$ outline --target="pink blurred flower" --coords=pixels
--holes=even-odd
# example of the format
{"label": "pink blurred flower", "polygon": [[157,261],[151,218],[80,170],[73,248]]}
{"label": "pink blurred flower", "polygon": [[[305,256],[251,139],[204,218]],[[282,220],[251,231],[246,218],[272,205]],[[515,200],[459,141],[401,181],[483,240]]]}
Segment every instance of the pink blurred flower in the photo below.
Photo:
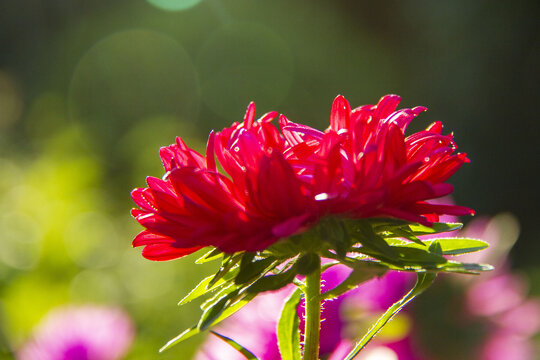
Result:
{"label": "pink blurred flower", "polygon": [[[407,291],[407,287],[412,279],[409,274],[393,272],[380,279],[374,279],[362,285],[358,288],[336,299],[324,302],[323,306],[321,330],[320,357],[326,356],[330,359],[341,359],[353,348],[352,339],[348,338],[347,330],[352,320],[343,315],[348,305],[364,305],[358,311],[371,314],[378,314],[388,305],[396,301]],[[252,352],[262,360],[281,360],[277,343],[276,326],[285,299],[293,290],[289,287],[277,292],[260,295],[243,309],[225,322],[216,331],[237,341]],[[243,356],[223,341],[210,335],[195,357],[195,360],[242,360]],[[337,265],[323,273],[323,291],[333,288],[349,274],[349,269],[341,265]],[[402,344],[397,341],[389,345],[396,347],[391,351],[401,354],[403,359],[414,359],[405,354],[410,351],[409,344]],[[303,304],[299,305],[299,315],[303,315]],[[299,328],[303,329],[302,321]]]}
{"label": "pink blurred flower", "polygon": [[488,336],[482,348],[481,360],[501,360],[505,359],[526,360],[533,360],[537,350],[531,338],[540,331],[540,299],[532,298],[527,298],[527,288],[525,279],[519,276],[506,271],[499,271],[500,274],[486,280],[475,282],[466,293],[467,307],[471,314],[481,318],[488,323]]}
{"label": "pink blurred flower", "polygon": [[498,314],[504,311],[507,311],[519,305],[525,297],[526,293],[526,287],[524,281],[518,276],[506,273],[493,277],[489,278],[484,281],[478,281],[471,285],[466,294],[466,299],[469,311],[474,315],[485,316],[489,316]]}
{"label": "pink blurred flower", "polygon": [[535,359],[536,351],[534,344],[529,339],[503,332],[496,332],[491,335],[484,345],[480,354],[481,360],[531,360]]}
{"label": "pink blurred flower", "polygon": [[531,338],[540,331],[540,299],[528,297],[528,284],[526,278],[518,274],[512,273],[507,254],[518,237],[519,227],[514,217],[507,214],[502,214],[491,218],[481,218],[473,220],[458,236],[484,239],[491,246],[485,251],[465,255],[460,259],[464,261],[477,262],[488,262],[495,265],[495,270],[461,284],[467,284],[463,298],[458,300],[465,302],[466,316],[484,325],[486,333],[484,342],[480,344],[480,350],[476,357],[482,360],[533,360],[536,353],[535,345]]}
{"label": "pink blurred flower", "polygon": [[540,299],[536,298],[530,299],[521,299],[524,301],[516,307],[512,308],[496,317],[494,321],[500,329],[504,329],[505,331],[521,337],[530,337],[535,336],[540,329]]}
{"label": "pink blurred flower", "polygon": [[18,351],[17,358],[21,360],[119,360],[128,352],[134,337],[134,327],[129,317],[122,309],[111,307],[85,305],[87,306],[70,306],[58,308],[50,312],[41,322],[35,330],[31,339]]}
{"label": "pink blurred flower", "polygon": [[[455,314],[456,319],[466,317],[471,321],[480,322],[487,333],[476,348],[466,349],[473,358],[481,360],[533,360],[536,350],[531,338],[540,331],[540,299],[527,298],[527,284],[524,278],[510,272],[503,262],[514,239],[504,239],[502,226],[515,226],[507,214],[490,219],[476,219],[464,229],[453,236],[482,237],[494,247],[487,256],[500,266],[491,274],[482,275],[471,282],[454,282],[453,286],[466,286],[465,297],[454,300],[465,303],[466,313]],[[321,356],[327,356],[329,360],[342,360],[354,346],[353,339],[359,335],[358,330],[365,321],[379,315],[402,296],[412,286],[413,278],[408,273],[393,272],[363,284],[356,289],[324,305],[321,328]],[[244,309],[228,320],[217,331],[236,340],[264,360],[280,360],[279,350],[277,346],[276,325],[284,300],[292,289],[285,289],[281,291],[260,296]],[[415,323],[402,337],[395,339],[386,339],[382,336],[376,337],[368,347],[358,356],[359,360],[426,360],[434,359],[421,348],[422,341],[413,330]],[[243,359],[240,354],[224,342],[214,337],[208,337],[195,360]],[[336,266],[323,273],[325,290],[332,288],[347,276],[348,270],[341,266]],[[414,321],[414,308],[401,312]],[[475,261],[486,261],[477,255]],[[512,232],[506,231],[512,238],[516,235]],[[441,277],[440,281],[447,281],[448,277]],[[454,217],[445,221],[457,221]],[[300,307],[299,312],[301,316],[304,310]],[[444,348],[437,351],[444,352]]]}
{"label": "pink blurred flower", "polygon": [[478,317],[489,324],[488,336],[482,348],[482,360],[500,360],[505,359],[528,360],[534,359],[535,347],[531,340],[540,330],[540,299],[527,297],[528,285],[526,278],[511,272],[507,256],[518,235],[518,224],[512,216],[505,214],[501,214],[492,219],[478,219],[470,223],[463,232],[465,236],[481,237],[491,244],[489,249],[484,253],[482,258],[475,254],[469,256],[470,261],[490,261],[496,265],[495,270],[476,280],[468,288],[465,295],[467,309],[471,315]]}
{"label": "pink blurred flower", "polygon": [[[276,292],[262,294],[248,304],[240,311],[227,320],[215,330],[219,333],[232,338],[246,348],[253,352],[256,356],[262,360],[279,360],[281,359],[277,343],[276,326],[284,301],[291,292],[291,288],[288,287]],[[195,356],[194,360],[219,360],[223,359],[234,360],[246,360],[241,354],[225,342],[210,334]]]}

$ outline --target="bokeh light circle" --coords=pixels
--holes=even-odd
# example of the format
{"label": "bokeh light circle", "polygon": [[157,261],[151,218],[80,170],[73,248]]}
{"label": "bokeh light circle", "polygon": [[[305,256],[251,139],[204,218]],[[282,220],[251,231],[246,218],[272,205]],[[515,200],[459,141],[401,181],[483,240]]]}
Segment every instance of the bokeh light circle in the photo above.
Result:
{"label": "bokeh light circle", "polygon": [[145,259],[136,251],[130,251],[122,255],[118,268],[118,272],[123,286],[127,292],[130,301],[145,301],[162,296],[172,289],[175,281],[175,272],[176,268],[174,262],[162,263],[157,267],[155,263]]}
{"label": "bokeh light circle", "polygon": [[0,216],[0,225],[2,229],[2,249],[0,252],[0,261],[14,268],[24,270],[29,270],[35,267],[40,259],[41,251],[41,241],[42,235],[38,224],[29,216],[21,212],[12,212],[10,213],[5,213]]}
{"label": "bokeh light circle", "polygon": [[397,355],[392,349],[383,346],[379,346],[371,349],[367,349],[359,358],[361,360],[399,360]]}
{"label": "bokeh light circle", "polygon": [[70,301],[77,302],[110,303],[115,303],[121,301],[122,297],[122,288],[116,276],[109,270],[98,270],[88,269],[80,272],[71,280],[69,289],[70,295]]}
{"label": "bokeh light circle", "polygon": [[64,241],[68,255],[78,265],[85,268],[101,268],[111,266],[117,262],[122,245],[118,240],[117,232],[112,221],[104,215],[96,212],[89,212],[76,215],[67,225],[64,235]]}
{"label": "bokeh light circle", "polygon": [[216,113],[229,119],[237,119],[243,112],[248,103],[253,100],[262,111],[268,111],[280,104],[287,94],[291,86],[293,78],[293,60],[292,55],[285,41],[269,29],[258,24],[242,23],[232,25],[219,30],[206,41],[197,58],[197,64],[201,77],[201,90],[204,102]]}
{"label": "bokeh light circle", "polygon": [[189,55],[179,43],[169,36],[154,31],[137,29],[120,32],[109,36],[95,44],[81,59],[75,69],[71,81],[68,96],[68,106],[71,119],[83,123],[94,135],[99,136],[104,145],[111,145],[136,122],[149,116],[166,115],[187,119],[195,119],[198,113],[199,97],[199,89],[197,75]]}
{"label": "bokeh light circle", "polygon": [[169,11],[179,11],[186,10],[193,7],[201,2],[203,0],[147,0],[150,4],[162,10]]}

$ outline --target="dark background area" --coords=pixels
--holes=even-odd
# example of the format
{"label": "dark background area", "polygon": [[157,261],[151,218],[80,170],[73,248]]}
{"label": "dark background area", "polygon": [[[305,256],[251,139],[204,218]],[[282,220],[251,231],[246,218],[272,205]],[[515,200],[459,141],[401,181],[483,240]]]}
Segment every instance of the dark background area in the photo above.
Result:
{"label": "dark background area", "polygon": [[[326,125],[331,101],[338,92],[345,95],[353,105],[372,103],[385,93],[401,94],[405,106],[426,105],[431,110],[416,121],[417,129],[438,118],[455,134],[461,151],[467,152],[472,160],[454,179],[456,201],[475,208],[478,214],[493,214],[503,211],[514,212],[522,225],[522,236],[514,251],[514,257],[525,264],[535,265],[540,244],[535,235],[535,227],[538,216],[538,137],[540,133],[536,112],[539,83],[539,64],[538,1],[390,1],[386,2],[322,1],[206,1],[184,11],[164,11],[142,1],[1,1],[0,22],[0,70],[12,78],[23,103],[22,112],[16,121],[2,125],[2,147],[5,154],[38,151],[33,142],[48,135],[63,124],[42,124],[42,129],[30,129],[27,121],[28,107],[40,93],[52,90],[65,97],[73,96],[70,90],[78,64],[95,44],[115,33],[140,30],[120,40],[133,40],[131,53],[95,54],[92,62],[109,55],[109,61],[125,60],[108,74],[95,67],[84,70],[98,72],[101,77],[77,88],[77,104],[83,107],[85,119],[66,115],[66,121],[87,121],[88,131],[105,162],[115,163],[118,137],[150,113],[185,117],[181,121],[196,123],[197,134],[202,138],[213,128],[220,128],[241,117],[247,102],[254,99],[262,111],[276,109],[294,119],[322,127]],[[186,74],[188,85],[153,82],[153,96],[147,98],[148,89],[139,92],[129,85],[149,86],[143,81],[155,75],[162,81],[169,69],[175,67],[174,51],[164,57],[170,61],[161,68],[143,48],[152,42],[152,38],[136,41],[153,31],[179,46],[185,58],[177,64],[192,67],[193,75]],[[127,94],[108,92],[107,85],[114,70],[125,71],[119,77],[126,82],[118,90],[129,90]],[[115,189],[129,190],[132,184],[119,174],[125,172],[115,164]],[[127,104],[118,110],[116,100],[124,95]],[[146,68],[149,74],[135,73]],[[96,119],[105,112],[107,119]],[[127,169],[134,164],[122,163]],[[95,74],[82,74],[92,79]],[[182,73],[174,75],[182,81]]]}

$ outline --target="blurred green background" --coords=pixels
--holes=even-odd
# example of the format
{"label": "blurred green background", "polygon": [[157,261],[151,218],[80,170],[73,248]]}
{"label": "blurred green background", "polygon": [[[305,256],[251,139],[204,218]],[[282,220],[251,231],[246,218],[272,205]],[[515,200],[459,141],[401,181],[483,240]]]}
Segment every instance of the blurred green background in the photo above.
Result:
{"label": "blurred green background", "polygon": [[[540,294],[539,240],[536,233],[538,214],[538,138],[540,130],[536,108],[539,91],[539,4],[536,0],[500,1],[376,1],[148,0],[124,1],[0,0],[0,349],[8,359],[8,351],[28,337],[32,328],[51,307],[69,302],[119,304],[129,311],[136,322],[138,335],[129,359],[153,359],[162,343],[193,323],[198,315],[196,303],[180,312],[175,303],[210,269],[192,265],[191,259],[162,263],[146,262],[130,244],[139,227],[129,216],[131,188],[143,186],[146,175],[162,176],[158,147],[172,143],[178,134],[192,147],[202,149],[210,129],[220,129],[241,118],[249,101],[255,100],[259,114],[275,109],[293,120],[321,128],[327,127],[331,102],[337,94],[343,94],[354,106],[376,102],[383,94],[396,93],[403,97],[402,106],[427,105],[431,110],[413,122],[413,131],[440,119],[454,133],[460,148],[473,160],[453,180],[456,201],[488,216],[506,210],[516,215],[521,224],[521,236],[512,253],[513,265],[532,279],[532,294]],[[161,355],[162,359],[188,358],[202,338],[196,338]]]}

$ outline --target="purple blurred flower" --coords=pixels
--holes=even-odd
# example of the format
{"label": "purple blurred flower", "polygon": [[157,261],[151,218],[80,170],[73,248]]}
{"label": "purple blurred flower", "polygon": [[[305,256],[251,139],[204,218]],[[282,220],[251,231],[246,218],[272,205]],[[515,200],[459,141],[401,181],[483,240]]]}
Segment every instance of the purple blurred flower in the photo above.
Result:
{"label": "purple blurred flower", "polygon": [[[364,284],[357,289],[338,298],[324,303],[322,314],[320,352],[321,357],[327,357],[331,360],[342,359],[352,348],[352,339],[347,337],[347,333],[354,320],[345,317],[343,312],[353,309],[349,305],[354,305],[354,311],[378,315],[405,293],[410,282],[410,274],[393,272],[380,279],[374,279]],[[287,288],[277,292],[261,295],[219,327],[217,332],[232,338],[251,351],[262,360],[281,360],[277,343],[276,326],[285,299],[291,292],[293,288]],[[245,358],[227,344],[215,337],[208,337],[201,349],[195,356],[195,360],[240,360]],[[336,265],[323,273],[323,291],[331,289],[337,285],[349,274],[350,270],[342,265]],[[303,316],[304,309],[302,302],[299,307],[299,314]],[[299,327],[303,330],[303,320]],[[403,350],[410,345],[406,344]],[[395,347],[400,350],[399,346]]]}
{"label": "purple blurred flower", "polygon": [[[457,319],[465,317],[471,322],[480,324],[485,332],[484,339],[478,343],[477,348],[466,348],[468,355],[475,359],[486,360],[533,360],[536,350],[532,338],[540,329],[540,300],[527,297],[528,285],[525,278],[512,272],[508,257],[508,253],[517,238],[519,231],[519,225],[513,216],[506,214],[501,214],[491,219],[487,218],[480,218],[473,221],[464,229],[457,234],[457,236],[483,239],[489,243],[490,247],[484,251],[469,254],[459,257],[462,262],[485,262],[495,265],[495,270],[478,277],[464,277],[457,284],[466,287],[462,297],[450,301],[455,303],[463,302],[464,314],[455,314]],[[420,359],[432,359],[429,355]],[[456,320],[455,325],[458,329],[460,325]],[[455,284],[458,277],[452,277]],[[450,279],[440,277],[444,281]]]}
{"label": "purple blurred flower", "polygon": [[482,360],[531,360],[535,358],[536,351],[533,344],[529,339],[502,332],[501,334],[496,332],[486,342],[480,356]]}
{"label": "purple blurred flower", "polygon": [[536,334],[540,329],[540,301],[537,299],[524,300],[520,305],[507,309],[499,314],[490,318],[493,323],[493,332],[485,343],[482,350],[482,360],[504,360],[508,359],[517,360],[530,360],[535,359],[536,349],[530,338]]}
{"label": "purple blurred flower", "polygon": [[122,309],[111,307],[85,305],[87,306],[69,306],[56,309],[50,312],[41,322],[36,329],[31,340],[22,347],[17,355],[19,360],[117,360],[122,358],[127,352],[133,340],[134,334],[134,327],[128,315]]}
{"label": "purple blurred flower", "polygon": [[540,329],[540,300],[526,297],[526,280],[520,277],[502,270],[497,274],[483,282],[474,283],[466,294],[467,308],[471,315],[476,316],[489,324],[489,332],[486,340],[482,347],[481,354],[481,360],[503,360],[507,359],[520,360],[533,360],[536,352],[531,337],[537,334]]}
{"label": "purple blurred flower", "polygon": [[[242,345],[256,354],[260,359],[267,360],[280,360],[279,350],[277,345],[276,326],[284,301],[291,291],[291,287],[276,292],[260,295],[241,310],[226,321],[216,331],[237,341]],[[234,360],[244,360],[245,358],[233,348],[226,343],[214,336],[209,336],[195,357],[196,360],[219,360],[223,359]]]}
{"label": "purple blurred flower", "polygon": [[[465,304],[467,314],[455,314],[456,320],[465,316],[480,321],[487,330],[486,336],[477,349],[467,349],[476,360],[533,360],[535,349],[531,339],[540,329],[540,300],[527,298],[527,284],[525,279],[510,272],[507,255],[517,236],[517,222],[506,214],[492,219],[482,218],[474,220],[462,231],[444,235],[478,238],[490,242],[490,248],[486,251],[461,256],[459,260],[467,262],[488,262],[497,266],[495,271],[467,281],[452,281],[459,286],[467,286],[464,297],[455,300]],[[353,341],[363,334],[367,325],[407,292],[413,284],[414,274],[391,272],[380,278],[374,279],[335,300],[324,303],[321,328],[321,357],[330,360],[342,360],[354,345]],[[276,334],[276,324],[285,298],[292,290],[288,288],[281,291],[260,296],[220,327],[217,331],[234,339],[253,352],[262,360],[280,360]],[[420,348],[422,339],[418,339],[416,332],[411,331],[414,324],[397,337],[385,337],[383,332],[358,356],[357,360],[424,360],[433,359]],[[199,360],[243,359],[242,355],[224,342],[214,337],[209,337],[194,359]],[[331,289],[347,276],[350,270],[338,264],[323,273],[323,289]],[[411,319],[410,309],[405,309],[399,316]],[[455,222],[457,218],[446,216],[442,221]],[[449,281],[448,277],[441,276],[440,281]],[[300,305],[298,314],[303,315],[303,309]],[[441,356],[445,349],[439,349]],[[299,326],[303,329],[303,320]]]}
{"label": "purple blurred flower", "polygon": [[483,259],[477,256],[470,261],[488,261],[496,265],[496,270],[476,280],[466,291],[466,307],[470,314],[477,317],[488,324],[488,335],[480,352],[480,359],[485,360],[501,360],[505,359],[522,360],[531,360],[535,358],[536,349],[531,339],[540,331],[540,300],[535,298],[527,298],[528,284],[526,278],[511,272],[508,257],[508,252],[516,240],[518,232],[518,224],[512,216],[502,214],[492,219],[479,219],[473,222],[463,231],[465,236],[482,238],[490,243],[489,251],[485,253]]}
{"label": "purple blurred flower", "polygon": [[526,287],[523,279],[518,276],[508,273],[504,273],[489,278],[484,281],[474,283],[467,291],[466,298],[468,310],[473,314],[477,316],[491,316],[511,309],[520,304],[525,297],[526,291]]}

